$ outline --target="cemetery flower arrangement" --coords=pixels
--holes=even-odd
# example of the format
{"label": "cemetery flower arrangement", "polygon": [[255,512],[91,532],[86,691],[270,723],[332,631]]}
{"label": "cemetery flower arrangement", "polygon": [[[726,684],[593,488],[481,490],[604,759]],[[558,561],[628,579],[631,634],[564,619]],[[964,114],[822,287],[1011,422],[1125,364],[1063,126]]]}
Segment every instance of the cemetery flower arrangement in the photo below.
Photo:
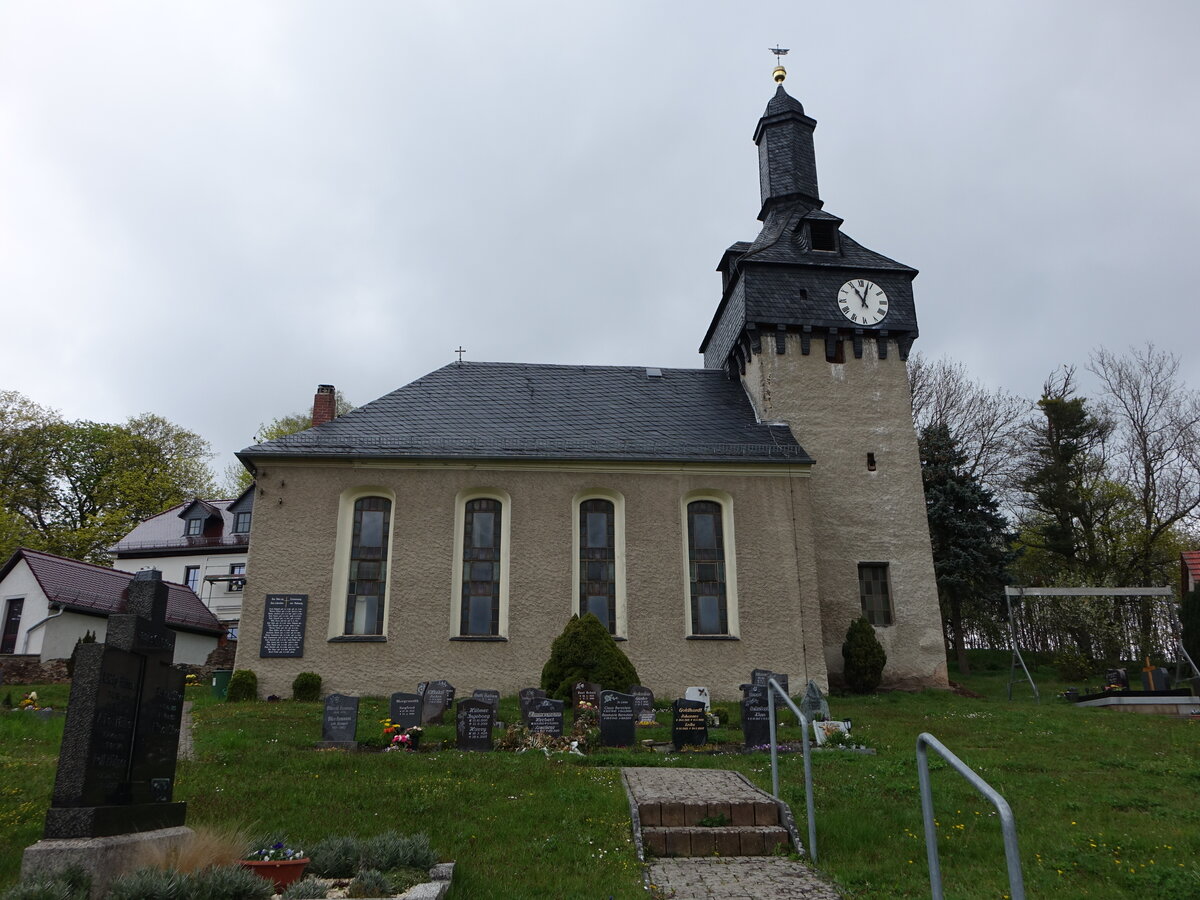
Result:
{"label": "cemetery flower arrangement", "polygon": [[17,707],[22,710],[35,711],[42,709],[38,702],[38,696],[36,691],[24,694]]}
{"label": "cemetery flower arrangement", "polygon": [[390,718],[386,718],[379,721],[383,727],[383,735],[385,743],[385,751],[416,750],[423,730],[419,725],[405,728],[393,724]]}
{"label": "cemetery flower arrangement", "polygon": [[250,861],[286,861],[304,859],[305,855],[303,850],[288,848],[283,841],[277,841],[267,846],[248,852],[244,859]]}
{"label": "cemetery flower arrangement", "polygon": [[199,686],[201,682],[196,674],[190,673],[185,678],[185,686],[190,687]]}

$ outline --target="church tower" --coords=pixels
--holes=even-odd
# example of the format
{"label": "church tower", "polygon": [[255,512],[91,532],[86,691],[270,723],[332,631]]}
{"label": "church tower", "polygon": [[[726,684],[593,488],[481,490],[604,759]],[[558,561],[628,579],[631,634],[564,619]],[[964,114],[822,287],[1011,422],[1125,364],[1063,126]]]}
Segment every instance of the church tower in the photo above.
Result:
{"label": "church tower", "polygon": [[762,229],[753,243],[736,242],[723,255],[718,267],[723,279],[722,298],[701,346],[707,368],[720,368],[741,381],[761,422],[786,423],[815,462],[811,471],[812,519],[826,665],[833,679],[843,670],[840,646],[851,620],[866,615],[888,654],[884,684],[899,687],[946,686],[945,654],[905,361],[918,331],[911,285],[918,271],[862,246],[842,231],[843,220],[825,210],[818,186],[813,135],[817,123],[780,84],[753,133],[759,154]]}

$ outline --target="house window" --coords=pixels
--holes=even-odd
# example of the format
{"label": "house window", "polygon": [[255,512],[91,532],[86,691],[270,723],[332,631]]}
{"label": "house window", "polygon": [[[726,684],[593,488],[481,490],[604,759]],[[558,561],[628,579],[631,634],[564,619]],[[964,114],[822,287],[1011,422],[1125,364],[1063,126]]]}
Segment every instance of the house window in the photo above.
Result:
{"label": "house window", "polygon": [[189,589],[196,593],[198,587],[200,570],[200,566],[185,566],[184,578],[184,582]]}
{"label": "house window", "polygon": [[860,597],[863,614],[872,625],[883,626],[891,625],[893,620],[888,577],[888,565],[884,563],[859,563],[859,574]]}
{"label": "house window", "polygon": [[186,520],[185,536],[198,536],[202,534],[203,520],[199,518],[190,518]]}
{"label": "house window", "polygon": [[687,538],[689,570],[691,632],[697,635],[723,635],[729,633],[727,582],[722,504],[712,500],[697,500],[687,504]]}
{"label": "house window", "polygon": [[20,625],[23,609],[24,597],[12,598],[7,601],[3,626],[2,637],[0,637],[0,654],[11,654],[15,653],[17,637],[20,629]]}
{"label": "house window", "polygon": [[501,604],[503,505],[501,501],[490,498],[480,498],[467,501],[464,507],[461,567],[461,601],[459,633],[464,636],[494,636],[500,634],[500,608]]}
{"label": "house window", "polygon": [[233,531],[236,533],[246,533],[250,532],[251,512],[239,512],[235,514]]}
{"label": "house window", "polygon": [[604,624],[610,633],[617,633],[617,596],[615,511],[614,502],[604,499],[591,499],[579,503],[579,615],[593,614]]}
{"label": "house window", "polygon": [[386,595],[391,501],[385,497],[371,496],[357,499],[354,504],[344,628],[344,633],[350,635],[382,635]]}
{"label": "house window", "polygon": [[246,563],[238,563],[236,564],[231,564],[229,568],[229,574],[232,576],[239,576],[240,580],[236,580],[228,582],[228,592],[242,592],[245,584],[244,579],[246,568]]}

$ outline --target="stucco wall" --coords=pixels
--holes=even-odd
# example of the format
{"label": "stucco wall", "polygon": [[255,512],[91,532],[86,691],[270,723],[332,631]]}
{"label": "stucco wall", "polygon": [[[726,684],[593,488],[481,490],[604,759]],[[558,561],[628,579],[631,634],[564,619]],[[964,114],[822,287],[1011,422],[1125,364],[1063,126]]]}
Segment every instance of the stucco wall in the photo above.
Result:
{"label": "stucco wall", "polygon": [[[104,642],[106,635],[107,617],[97,616],[68,611],[44,625],[45,638],[41,650],[41,657],[43,661],[61,658],[69,658],[77,642],[89,630],[95,633],[97,642]],[[176,639],[175,650],[173,662],[203,666],[210,652],[217,647],[217,638],[173,629]]]}
{"label": "stucco wall", "polygon": [[20,598],[24,600],[14,649],[16,654],[40,654],[42,647],[44,626],[39,627],[30,632],[30,628],[45,618],[49,613],[48,606],[45,595],[23,558],[12,569],[0,584],[0,615],[6,615],[8,607],[7,600]]}
{"label": "stucco wall", "polygon": [[[520,464],[471,465],[391,463],[354,465],[316,462],[266,461],[261,466],[236,667],[256,670],[262,694],[290,695],[292,678],[301,671],[318,671],[327,690],[377,694],[412,690],[420,680],[446,678],[461,691],[492,687],[506,693],[537,684],[552,642],[576,607],[572,571],[573,498],[590,489],[613,491],[624,496],[628,639],[621,644],[646,684],[662,697],[680,696],[687,685],[707,685],[717,697],[734,698],[754,667],[767,667],[789,674],[796,685],[810,677],[827,684],[817,604],[817,578],[805,467],[587,466]],[[451,641],[456,497],[473,488],[500,491],[511,497],[508,641],[492,643]],[[340,643],[327,640],[341,631],[340,617],[331,618],[331,598],[344,593],[345,583],[334,583],[339,498],[347,491],[366,486],[394,495],[386,643]],[[682,498],[695,491],[721,492],[731,498],[740,640],[688,640]],[[298,659],[260,659],[263,597],[270,592],[309,595],[305,656]]]}
{"label": "stucco wall", "polygon": [[[845,344],[846,363],[826,362],[823,340],[813,339],[809,356],[802,355],[799,335],[789,333],[784,354],[775,353],[773,343],[764,341],[764,352],[751,357],[743,381],[763,419],[788,421],[803,448],[815,459],[811,480],[816,556],[827,668],[837,675],[843,668],[840,646],[851,620],[862,616],[858,579],[859,562],[887,562],[895,624],[875,630],[888,655],[885,683],[896,687],[946,686],[946,662],[907,375],[895,343],[890,341],[888,358],[879,360],[875,340],[863,340],[863,358],[855,359],[850,341]],[[875,454],[876,471],[868,471],[867,453]]]}

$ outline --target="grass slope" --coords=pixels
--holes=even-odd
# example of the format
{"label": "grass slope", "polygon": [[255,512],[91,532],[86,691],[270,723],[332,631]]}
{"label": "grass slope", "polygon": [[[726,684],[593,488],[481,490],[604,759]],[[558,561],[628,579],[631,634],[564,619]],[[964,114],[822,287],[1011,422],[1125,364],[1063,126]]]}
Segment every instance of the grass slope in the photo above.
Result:
{"label": "grass slope", "polygon": [[[961,679],[980,699],[939,692],[830,698],[834,715],[854,719],[854,734],[878,750],[877,756],[819,753],[813,758],[820,868],[855,899],[929,896],[914,750],[917,734],[930,731],[1007,797],[1016,817],[1028,896],[1200,898],[1200,806],[1194,800],[1200,781],[1200,723],[1072,707],[1053,697],[1061,687],[1046,669],[1036,673],[1044,700],[1035,705],[1026,686],[1016,685],[1014,702],[1005,700],[1007,671]],[[656,755],[619,751],[593,754],[586,759],[503,753],[348,754],[310,749],[320,730],[320,704],[214,704],[200,688],[195,697],[197,761],[180,763],[175,797],[189,801],[189,824],[243,824],[251,830],[282,830],[301,845],[329,833],[373,834],[386,828],[428,832],[439,855],[459,861],[453,897],[478,898],[611,896],[617,898],[645,897],[616,765],[653,764],[736,769],[769,790],[768,755]],[[16,880],[21,848],[38,838],[51,791],[62,722],[13,713],[0,715],[0,888]],[[965,898],[1004,898],[1008,892],[999,825],[990,805],[945,765],[934,761],[933,778],[946,895]],[[801,759],[782,756],[782,788],[804,832]],[[363,698],[358,738],[373,737],[386,710],[383,700]],[[453,740],[452,726],[427,729],[423,744]],[[42,688],[42,699],[62,703],[65,687]],[[515,700],[505,698],[501,718],[516,718]],[[712,737],[736,741],[738,731],[720,728]],[[666,739],[666,728],[646,733]]]}

